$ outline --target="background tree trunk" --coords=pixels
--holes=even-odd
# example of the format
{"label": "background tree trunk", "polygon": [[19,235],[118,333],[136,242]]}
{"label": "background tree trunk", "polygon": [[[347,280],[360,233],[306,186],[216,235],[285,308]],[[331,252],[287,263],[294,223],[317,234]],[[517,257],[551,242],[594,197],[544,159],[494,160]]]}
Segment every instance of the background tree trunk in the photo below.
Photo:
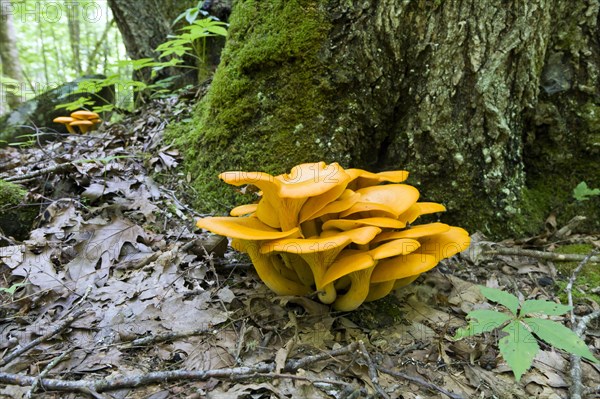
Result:
{"label": "background tree trunk", "polygon": [[[583,179],[591,186],[600,186],[600,172],[589,163],[599,153],[597,72],[600,65],[598,50],[598,1],[534,0],[526,2],[494,2],[471,0],[402,1],[388,0],[356,3],[340,1],[271,1],[239,0],[234,7],[228,41],[210,91],[197,110],[197,116],[190,134],[178,132],[188,149],[188,166],[197,178],[198,205],[205,210],[224,209],[236,201],[234,192],[215,179],[219,172],[232,169],[259,170],[280,173],[301,162],[322,160],[372,170],[403,169],[411,171],[411,183],[421,189],[422,199],[443,202],[450,210],[445,219],[472,229],[495,234],[526,232],[539,229],[541,218],[557,207],[556,200],[569,202],[578,213],[583,209],[570,198],[571,189]],[[549,183],[553,193],[540,200]],[[580,161],[581,167],[564,167]],[[565,204],[560,216],[568,217]]]}
{"label": "background tree trunk", "polygon": [[[16,36],[13,24],[13,19],[12,8],[9,0],[0,0],[0,74],[20,82],[24,81],[22,69],[16,44]],[[0,103],[6,100],[9,109],[14,109],[20,104],[21,100],[20,96],[14,94],[6,91],[5,87],[0,86]],[[0,115],[6,110],[0,105]]]}
{"label": "background tree trunk", "polygon": [[78,3],[73,3],[69,1],[65,1],[65,7],[67,10],[67,18],[69,33],[69,39],[72,56],[71,62],[72,68],[76,71],[77,75],[81,75],[83,70],[82,68],[80,50],[81,33],[80,24],[80,8]]}
{"label": "background tree trunk", "polygon": [[[131,59],[150,58],[157,59],[158,54],[153,50],[168,39],[167,35],[175,33],[184,24],[180,21],[176,26],[172,26],[173,22],[182,12],[198,4],[198,0],[107,0],[113,13],[115,20],[123,38],[128,55]],[[222,18],[227,18],[231,5],[231,0],[225,1],[215,1],[207,2],[208,11],[213,15]],[[155,80],[161,79],[171,76],[182,74],[182,68],[170,68],[162,70]],[[179,83],[175,86],[180,87],[188,83],[195,83],[195,73],[189,73],[184,75]],[[136,78],[146,82],[151,82],[149,71],[143,71],[143,75],[136,76]]]}

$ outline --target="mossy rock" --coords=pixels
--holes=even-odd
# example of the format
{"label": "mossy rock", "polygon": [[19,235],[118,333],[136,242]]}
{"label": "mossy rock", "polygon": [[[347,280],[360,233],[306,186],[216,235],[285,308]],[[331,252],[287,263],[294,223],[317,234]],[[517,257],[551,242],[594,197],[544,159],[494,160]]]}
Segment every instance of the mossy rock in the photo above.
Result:
{"label": "mossy rock", "polygon": [[18,185],[0,180],[0,232],[6,236],[11,236],[19,240],[25,239],[30,232],[33,221],[38,213],[37,208],[23,204],[27,191]]}

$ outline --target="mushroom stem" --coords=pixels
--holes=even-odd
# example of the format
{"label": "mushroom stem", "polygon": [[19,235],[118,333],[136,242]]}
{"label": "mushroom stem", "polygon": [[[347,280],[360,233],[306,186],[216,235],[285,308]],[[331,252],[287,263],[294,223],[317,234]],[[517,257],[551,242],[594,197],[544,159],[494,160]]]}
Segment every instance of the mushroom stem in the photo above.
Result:
{"label": "mushroom stem", "polygon": [[304,237],[307,238],[314,237],[319,235],[319,230],[317,226],[317,222],[316,219],[311,219],[301,223],[301,230]]}
{"label": "mushroom stem", "polygon": [[392,291],[394,287],[394,280],[390,280],[380,283],[374,283],[370,285],[369,292],[365,300],[365,302],[375,301],[384,297]]}
{"label": "mushroom stem", "polygon": [[314,283],[314,277],[311,270],[309,266],[299,255],[291,253],[286,253],[282,252],[280,254],[288,267],[296,272],[298,279],[301,283],[307,287],[311,287]]}
{"label": "mushroom stem", "polygon": [[345,294],[338,297],[333,304],[333,308],[338,311],[351,311],[356,309],[364,302],[368,295],[370,285],[369,283],[371,274],[374,268],[370,266],[369,268],[353,272],[348,275],[352,282],[351,286]]}
{"label": "mushroom stem", "polygon": [[330,304],[336,301],[337,295],[337,293],[333,284],[334,283],[331,283],[323,287],[317,292],[319,300],[323,303],[326,304]]}
{"label": "mushroom stem", "polygon": [[[273,291],[279,295],[309,295],[310,289],[302,285],[283,276],[277,269],[275,265],[279,261],[276,254],[270,254],[264,255],[259,252],[259,245],[255,242],[246,241],[244,247],[247,253],[251,259],[257,273],[263,282]],[[286,267],[280,264],[279,267]]]}

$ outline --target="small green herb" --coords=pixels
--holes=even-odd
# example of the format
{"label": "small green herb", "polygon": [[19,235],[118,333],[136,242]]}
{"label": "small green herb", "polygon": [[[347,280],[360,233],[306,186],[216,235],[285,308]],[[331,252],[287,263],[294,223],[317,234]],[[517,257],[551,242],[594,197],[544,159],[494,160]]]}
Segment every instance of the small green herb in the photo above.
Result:
{"label": "small green herb", "polygon": [[600,189],[597,188],[593,189],[589,188],[586,182],[582,181],[577,185],[573,191],[573,197],[578,201],[584,201],[589,200],[589,197],[596,196],[600,195]]}
{"label": "small green herb", "polygon": [[491,310],[475,310],[466,315],[469,322],[467,326],[458,330],[453,338],[455,340],[501,328],[506,335],[501,338],[498,344],[500,352],[513,371],[517,382],[531,366],[534,358],[540,349],[537,340],[541,340],[555,347],[597,363],[598,361],[593,355],[583,340],[572,331],[560,323],[543,318],[530,317],[534,315],[556,316],[564,314],[571,310],[571,307],[544,300],[527,300],[520,304],[516,296],[501,290],[487,287],[480,287],[482,294],[491,301],[502,305],[508,309],[510,313]]}

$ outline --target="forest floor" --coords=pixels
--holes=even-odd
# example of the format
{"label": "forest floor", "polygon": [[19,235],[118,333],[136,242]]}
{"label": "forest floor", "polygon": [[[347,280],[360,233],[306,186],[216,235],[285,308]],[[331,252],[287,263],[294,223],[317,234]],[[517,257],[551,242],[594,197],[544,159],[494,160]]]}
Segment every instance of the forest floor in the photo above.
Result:
{"label": "forest floor", "polygon": [[[532,368],[516,383],[511,370],[498,353],[498,334],[490,333],[458,341],[451,339],[457,328],[466,325],[465,315],[475,308],[491,308],[476,286],[498,287],[527,299],[562,300],[571,269],[552,259],[524,256],[521,248],[532,248],[549,253],[566,247],[599,248],[600,236],[572,234],[556,225],[537,237],[493,243],[474,231],[471,249],[444,262],[411,285],[382,300],[365,304],[355,312],[339,313],[308,297],[277,297],[260,282],[247,259],[227,248],[227,241],[195,230],[194,224],[199,215],[186,204],[193,193],[179,167],[180,153],[162,140],[166,123],[186,117],[187,104],[172,99],[155,101],[140,111],[87,135],[68,135],[55,142],[0,149],[0,179],[11,177],[29,191],[28,201],[40,210],[34,226],[24,241],[0,236],[0,397],[74,398],[79,397],[114,398],[358,398],[566,398],[571,381],[569,355],[542,344]],[[598,310],[598,280],[585,280],[582,274],[575,283],[577,316]],[[583,386],[600,387],[600,367],[584,360],[581,364]],[[586,341],[599,355],[600,325],[596,319],[587,326]],[[517,254],[500,254],[502,248],[512,248]],[[567,316],[554,318],[569,325]],[[597,390],[587,397],[600,397]]]}

